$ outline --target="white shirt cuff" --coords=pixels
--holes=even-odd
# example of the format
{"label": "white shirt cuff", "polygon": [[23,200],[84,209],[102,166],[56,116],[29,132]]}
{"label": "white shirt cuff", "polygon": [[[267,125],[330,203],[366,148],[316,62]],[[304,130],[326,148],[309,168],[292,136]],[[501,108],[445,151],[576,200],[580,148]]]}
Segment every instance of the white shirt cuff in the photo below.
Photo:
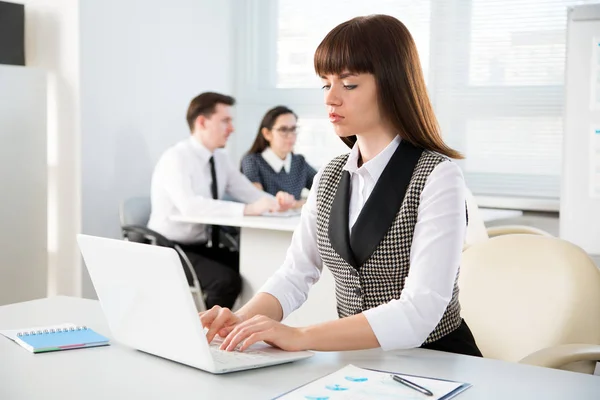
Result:
{"label": "white shirt cuff", "polygon": [[242,217],[244,216],[244,212],[246,204],[242,203],[234,202],[229,202],[232,203],[231,208],[232,206],[231,212],[232,210],[231,215]]}
{"label": "white shirt cuff", "polygon": [[285,281],[278,279],[274,276],[269,279],[259,290],[258,293],[262,292],[270,294],[276,298],[279,302],[282,308],[283,315],[282,322],[290,313],[294,311],[292,303],[294,302],[290,294],[292,291],[292,289],[286,286]]}

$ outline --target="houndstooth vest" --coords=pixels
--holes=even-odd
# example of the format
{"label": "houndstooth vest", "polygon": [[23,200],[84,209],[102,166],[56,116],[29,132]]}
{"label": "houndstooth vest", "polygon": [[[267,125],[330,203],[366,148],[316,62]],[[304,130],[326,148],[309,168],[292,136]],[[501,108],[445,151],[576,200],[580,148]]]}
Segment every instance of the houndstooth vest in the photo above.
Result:
{"label": "houndstooth vest", "polygon": [[[317,194],[317,236],[318,248],[323,262],[334,275],[338,314],[340,318],[356,314],[400,298],[410,267],[409,263],[411,247],[421,194],[428,176],[437,165],[447,159],[437,154],[419,149],[403,140],[381,175],[350,233],[348,229],[350,186],[350,174],[342,169],[347,162],[348,154],[337,157],[326,166],[319,183]],[[425,343],[434,342],[456,329],[461,323],[457,275],[451,300],[442,318]]]}

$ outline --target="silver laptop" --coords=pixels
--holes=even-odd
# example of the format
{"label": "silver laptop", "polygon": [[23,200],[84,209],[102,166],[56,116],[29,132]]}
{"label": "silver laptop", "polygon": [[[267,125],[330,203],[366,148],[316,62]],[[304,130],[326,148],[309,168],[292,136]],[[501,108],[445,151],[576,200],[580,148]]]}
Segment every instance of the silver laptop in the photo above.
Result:
{"label": "silver laptop", "polygon": [[312,352],[288,352],[274,348],[264,343],[257,343],[244,352],[229,352],[218,350],[218,344],[209,344],[204,333],[179,257],[173,249],[130,242],[78,234],[78,243],[95,289],[114,338],[121,343],[139,350],[213,373],[223,373],[285,363],[313,356]]}

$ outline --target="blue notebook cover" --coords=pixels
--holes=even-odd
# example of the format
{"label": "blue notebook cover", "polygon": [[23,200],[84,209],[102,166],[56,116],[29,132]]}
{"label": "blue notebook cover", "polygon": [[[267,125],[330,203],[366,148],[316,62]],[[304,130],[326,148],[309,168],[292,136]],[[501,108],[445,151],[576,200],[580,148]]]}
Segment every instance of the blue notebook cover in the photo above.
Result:
{"label": "blue notebook cover", "polygon": [[91,347],[109,345],[109,339],[84,326],[73,327],[58,329],[47,329],[21,332],[17,333],[16,342],[30,351],[36,353]]}

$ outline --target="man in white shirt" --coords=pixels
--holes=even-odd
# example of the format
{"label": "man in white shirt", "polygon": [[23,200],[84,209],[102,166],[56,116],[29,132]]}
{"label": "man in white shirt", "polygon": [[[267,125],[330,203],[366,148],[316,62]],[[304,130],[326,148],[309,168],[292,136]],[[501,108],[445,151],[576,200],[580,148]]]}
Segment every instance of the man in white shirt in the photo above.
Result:
{"label": "man in white shirt", "polygon": [[[176,144],[167,150],[158,161],[153,174],[151,192],[152,211],[148,224],[149,228],[180,244],[192,262],[206,296],[208,308],[216,305],[232,307],[241,289],[241,280],[239,274],[239,254],[219,246],[219,227],[171,221],[173,215],[259,215],[265,212],[288,209],[293,203],[293,196],[283,192],[274,197],[258,189],[232,164],[223,148],[234,129],[232,124],[231,109],[235,102],[233,97],[207,91],[192,99],[187,112],[187,120],[191,133],[191,137]],[[226,194],[240,202],[219,200]]]}

